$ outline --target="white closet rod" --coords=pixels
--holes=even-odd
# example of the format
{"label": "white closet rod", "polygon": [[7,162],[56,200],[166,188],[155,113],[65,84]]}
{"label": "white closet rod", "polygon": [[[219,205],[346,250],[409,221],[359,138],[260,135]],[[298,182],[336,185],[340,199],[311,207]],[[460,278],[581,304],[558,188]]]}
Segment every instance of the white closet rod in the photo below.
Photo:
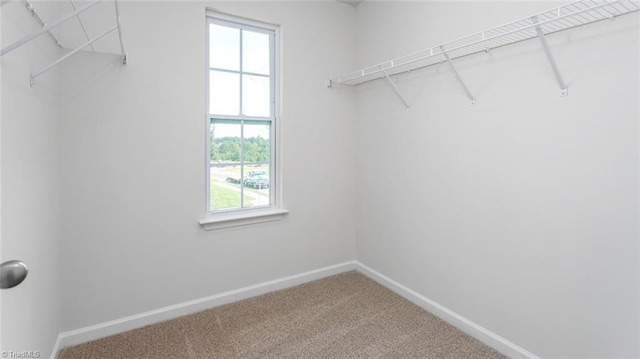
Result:
{"label": "white closet rod", "polygon": [[41,28],[41,29],[33,33],[32,33],[0,50],[0,56],[3,56],[8,53],[23,45],[63,23],[81,13],[98,4],[101,0],[92,0],[89,4],[84,7],[70,13],[60,18],[54,22]]}

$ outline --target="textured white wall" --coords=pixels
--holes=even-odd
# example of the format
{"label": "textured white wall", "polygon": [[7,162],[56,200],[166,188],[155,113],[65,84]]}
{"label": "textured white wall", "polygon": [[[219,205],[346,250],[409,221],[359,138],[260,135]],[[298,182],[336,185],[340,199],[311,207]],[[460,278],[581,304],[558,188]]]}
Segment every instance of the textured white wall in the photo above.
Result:
{"label": "textured white wall", "polygon": [[[63,331],[71,330],[346,261],[355,258],[355,103],[353,94],[329,91],[325,86],[326,77],[354,68],[355,11],[352,7],[335,2],[158,2],[120,2],[124,39],[130,57],[128,66],[117,65],[117,59],[80,55],[64,65],[61,96],[63,249],[65,263],[63,267]],[[205,94],[205,6],[219,11],[281,25],[282,114],[281,119],[284,206],[291,212],[281,221],[205,233],[197,223],[204,215]]]}
{"label": "textured white wall", "polygon": [[[29,267],[30,271],[26,280],[17,287],[0,291],[1,301],[2,351],[39,351],[42,358],[48,357],[60,330],[59,210],[58,201],[59,173],[59,116],[57,91],[59,84],[59,71],[55,69],[40,77],[36,86],[29,87],[29,78],[31,70],[44,66],[61,54],[50,38],[42,36],[4,56],[0,62],[1,83],[2,89],[0,98],[2,186],[1,247],[1,262],[16,259],[23,260]],[[0,11],[2,42],[3,47],[38,29],[37,25],[21,2],[3,5]]]}
{"label": "textured white wall", "polygon": [[[397,77],[398,85],[413,106],[408,111],[383,80],[361,86],[357,92],[359,149],[358,170],[358,260],[541,357],[638,357],[638,144],[638,14],[549,37],[549,42],[565,80],[569,83],[569,97],[562,98],[539,41],[532,41],[458,61],[458,70],[478,100],[473,108],[445,64]],[[552,3],[496,2],[364,2],[358,6],[358,60],[361,65],[370,65],[553,7]]]}

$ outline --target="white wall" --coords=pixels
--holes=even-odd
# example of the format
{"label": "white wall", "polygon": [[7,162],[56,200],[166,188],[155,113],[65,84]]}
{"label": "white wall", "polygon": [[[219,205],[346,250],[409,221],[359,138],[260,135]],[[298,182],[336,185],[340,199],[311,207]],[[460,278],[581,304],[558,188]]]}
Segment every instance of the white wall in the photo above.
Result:
{"label": "white wall", "polygon": [[[346,261],[355,258],[355,103],[353,95],[326,90],[325,78],[354,68],[355,9],[336,2],[236,2],[120,2],[124,39],[130,57],[128,66],[117,65],[117,58],[81,55],[63,66],[61,98],[63,250],[63,331],[71,330]],[[212,9],[281,25],[282,114],[281,119],[284,206],[291,212],[281,221],[204,233],[197,221],[204,217],[205,94],[205,6]]]}
{"label": "white wall", "polygon": [[[2,245],[0,262],[17,259],[25,261],[30,270],[26,280],[17,287],[1,291],[2,351],[39,351],[43,358],[48,357],[60,330],[59,212],[58,199],[59,175],[59,116],[57,91],[59,84],[59,73],[55,69],[38,79],[37,86],[29,87],[30,72],[61,55],[51,39],[43,36],[2,57],[0,62],[1,86],[1,176],[2,207],[1,226]],[[20,2],[2,5],[0,19],[3,47],[38,29],[37,23],[31,17]]]}
{"label": "white wall", "polygon": [[[20,319],[23,332],[2,330],[3,343],[48,351],[60,330],[60,277],[63,295],[62,332],[354,259],[360,261],[534,353],[544,357],[638,357],[638,43],[637,14],[551,37],[549,41],[570,89],[568,97],[562,99],[539,42],[533,41],[456,62],[459,71],[479,100],[472,108],[445,65],[396,77],[413,108],[407,111],[382,80],[352,91],[324,88],[324,79],[552,7],[552,3],[364,2],[355,9],[337,2],[120,2],[129,65],[122,67],[114,56],[81,54],[62,65],[60,85],[56,70],[40,77],[33,90],[27,84],[29,71],[56,53],[46,38],[2,58],[2,260],[21,256],[7,239],[20,237],[35,253],[23,259],[32,265],[31,277],[19,288],[32,294],[31,304],[41,309],[26,318],[10,311],[17,303],[2,292],[3,324]],[[282,25],[282,154],[285,207],[292,212],[282,221],[204,233],[198,224],[204,208],[204,7]],[[31,22],[5,14],[8,4],[2,8],[3,40]],[[63,267],[58,272],[57,241],[61,240]],[[61,220],[56,215],[59,188]]]}
{"label": "white wall", "polygon": [[[533,41],[457,61],[459,72],[478,99],[473,108],[445,64],[397,77],[397,82],[413,107],[408,111],[383,80],[358,88],[358,260],[541,357],[638,357],[638,144],[638,14],[549,37],[549,42],[565,80],[569,83],[569,97],[562,98],[539,41]],[[358,6],[358,64],[370,65],[553,7],[553,3],[493,2],[365,2]]]}

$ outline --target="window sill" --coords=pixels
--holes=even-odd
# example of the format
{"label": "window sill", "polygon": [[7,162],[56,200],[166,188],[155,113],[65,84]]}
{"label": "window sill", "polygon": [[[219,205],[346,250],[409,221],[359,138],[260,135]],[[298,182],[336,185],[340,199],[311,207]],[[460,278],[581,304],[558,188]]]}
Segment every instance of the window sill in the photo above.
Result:
{"label": "window sill", "polygon": [[266,209],[268,210],[257,211],[259,210],[236,213],[213,215],[204,219],[199,221],[200,224],[205,231],[248,225],[252,224],[268,222],[280,220],[289,211],[282,209]]}

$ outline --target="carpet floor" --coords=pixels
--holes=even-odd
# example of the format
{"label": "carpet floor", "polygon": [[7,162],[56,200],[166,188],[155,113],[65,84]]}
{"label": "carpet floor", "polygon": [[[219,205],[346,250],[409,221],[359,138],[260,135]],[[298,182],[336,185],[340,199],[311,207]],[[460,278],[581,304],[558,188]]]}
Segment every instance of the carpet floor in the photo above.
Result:
{"label": "carpet floor", "polygon": [[242,358],[422,358],[505,358],[504,356],[357,272],[348,272],[305,284],[148,326],[62,350],[58,359],[185,359]]}

